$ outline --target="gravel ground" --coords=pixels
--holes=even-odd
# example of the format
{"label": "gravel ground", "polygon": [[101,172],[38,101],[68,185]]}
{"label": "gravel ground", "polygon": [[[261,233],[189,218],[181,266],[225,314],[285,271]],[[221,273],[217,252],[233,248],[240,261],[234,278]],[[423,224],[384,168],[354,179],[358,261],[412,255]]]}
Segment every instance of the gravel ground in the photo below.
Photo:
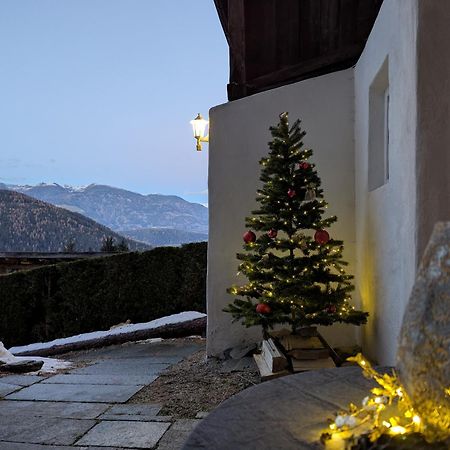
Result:
{"label": "gravel ground", "polygon": [[198,412],[207,412],[213,409],[222,402],[236,393],[260,382],[259,375],[256,371],[256,367],[250,367],[237,371],[231,372],[227,371],[228,364],[217,360],[206,360],[205,350],[202,349],[179,363],[172,366],[154,382],[137,393],[129,402],[134,403],[157,403],[163,405],[160,415],[169,415],[175,418],[195,418]]}

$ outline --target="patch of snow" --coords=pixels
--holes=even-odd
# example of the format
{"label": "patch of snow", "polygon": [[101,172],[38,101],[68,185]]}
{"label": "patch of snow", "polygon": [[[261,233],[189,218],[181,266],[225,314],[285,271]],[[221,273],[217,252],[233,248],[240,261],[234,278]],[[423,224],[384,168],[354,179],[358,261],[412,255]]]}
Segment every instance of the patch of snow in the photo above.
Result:
{"label": "patch of snow", "polygon": [[7,363],[14,362],[15,360],[15,358],[13,354],[5,348],[2,342],[0,340],[0,361]]}
{"label": "patch of snow", "polygon": [[[50,373],[54,373],[60,370],[70,368],[74,365],[70,361],[66,361],[58,359],[33,356],[31,359],[45,362],[40,371],[33,373],[29,374]],[[15,357],[19,359],[29,360],[31,357]]]}
{"label": "patch of snow", "polygon": [[88,187],[95,186],[95,184],[91,184],[76,186],[69,185],[65,184],[64,187],[66,189],[71,192],[84,192]]}
{"label": "patch of snow", "polygon": [[31,190],[34,186],[28,185],[8,185],[9,188],[13,190],[18,189],[16,190],[25,191]]}
{"label": "patch of snow", "polygon": [[159,338],[149,338],[151,339],[146,339],[133,342],[136,344],[149,344],[162,342],[165,339]]}
{"label": "patch of snow", "polygon": [[2,342],[0,342],[0,361],[7,364],[17,362],[28,360],[43,361],[44,363],[40,371],[34,372],[30,372],[27,374],[49,373],[53,373],[58,371],[58,370],[70,368],[73,364],[70,362],[56,359],[52,358],[38,357],[19,357],[15,356],[9,351],[5,348]]}
{"label": "patch of snow", "polygon": [[41,343],[36,343],[18,347],[13,347],[9,349],[12,354],[41,350],[63,345],[88,341],[100,338],[128,333],[143,330],[151,330],[166,325],[185,322],[204,317],[206,317],[206,314],[194,311],[187,311],[157,319],[146,323],[130,324],[120,326],[111,330],[86,333],[70,337],[58,339],[49,342]]}

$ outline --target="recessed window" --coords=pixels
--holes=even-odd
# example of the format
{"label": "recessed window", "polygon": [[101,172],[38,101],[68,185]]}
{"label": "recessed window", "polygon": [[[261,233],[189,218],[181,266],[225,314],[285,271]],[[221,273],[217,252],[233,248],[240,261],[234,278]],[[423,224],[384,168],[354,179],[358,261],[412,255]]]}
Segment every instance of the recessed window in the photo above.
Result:
{"label": "recessed window", "polygon": [[386,184],[389,179],[389,105],[390,101],[389,86],[389,69],[388,58],[386,58],[382,66],[375,77],[369,89],[369,118],[368,173],[368,187],[370,191],[374,190]]}

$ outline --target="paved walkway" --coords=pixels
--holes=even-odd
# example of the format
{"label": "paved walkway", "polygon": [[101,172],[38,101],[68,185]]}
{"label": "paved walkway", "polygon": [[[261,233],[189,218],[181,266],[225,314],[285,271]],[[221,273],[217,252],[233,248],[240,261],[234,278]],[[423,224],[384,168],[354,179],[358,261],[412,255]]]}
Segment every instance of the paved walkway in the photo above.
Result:
{"label": "paved walkway", "polygon": [[0,418],[0,450],[52,450],[75,449],[81,450],[140,449],[179,450],[198,420],[174,420],[167,416],[159,416],[160,406],[155,404],[125,404],[134,394],[157,378],[166,368],[198,350],[200,345],[193,342],[183,346],[178,343],[165,341],[161,343],[144,343],[128,344],[104,348],[73,356],[72,361],[89,361],[89,365],[71,370],[66,374],[44,377],[28,375],[14,375],[0,378]]}

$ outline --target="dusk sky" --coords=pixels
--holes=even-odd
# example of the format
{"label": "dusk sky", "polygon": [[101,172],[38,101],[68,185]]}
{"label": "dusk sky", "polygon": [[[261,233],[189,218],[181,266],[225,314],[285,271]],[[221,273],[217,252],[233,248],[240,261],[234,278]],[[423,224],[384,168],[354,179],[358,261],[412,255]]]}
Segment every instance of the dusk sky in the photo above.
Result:
{"label": "dusk sky", "polygon": [[107,184],[142,193],[176,194],[191,201],[206,203],[208,145],[202,153],[196,152],[189,121],[200,111],[206,117],[211,106],[226,102],[226,85],[228,77],[228,49],[212,0],[0,0],[0,182],[15,184],[34,184],[42,182],[76,185]]}

